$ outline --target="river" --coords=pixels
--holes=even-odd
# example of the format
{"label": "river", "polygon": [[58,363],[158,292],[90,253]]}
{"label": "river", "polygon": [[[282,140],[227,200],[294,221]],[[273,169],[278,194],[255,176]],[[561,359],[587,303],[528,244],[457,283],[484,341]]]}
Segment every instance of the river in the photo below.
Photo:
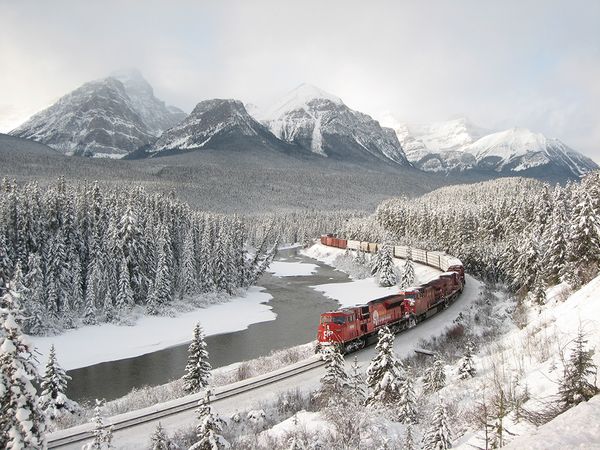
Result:
{"label": "river", "polygon": [[[348,276],[320,262],[299,254],[294,249],[281,252],[278,259],[290,262],[304,262],[318,265],[316,273],[307,276],[277,277],[267,273],[257,282],[273,297],[268,303],[277,316],[275,320],[250,325],[246,330],[210,336],[206,338],[212,368],[216,368],[265,355],[275,350],[303,344],[315,339],[316,331],[319,315],[323,312],[338,308],[338,303],[309,287],[320,284],[351,281]],[[136,357],[101,363],[73,370],[67,372],[72,378],[68,385],[67,394],[71,399],[81,402],[89,401],[98,398],[110,400],[123,396],[135,387],[159,385],[182,376],[186,365],[188,343],[168,348]]]}

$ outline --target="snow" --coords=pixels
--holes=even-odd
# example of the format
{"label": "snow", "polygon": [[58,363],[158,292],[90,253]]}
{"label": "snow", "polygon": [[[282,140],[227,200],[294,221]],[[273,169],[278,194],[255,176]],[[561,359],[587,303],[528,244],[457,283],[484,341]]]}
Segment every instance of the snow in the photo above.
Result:
{"label": "snow", "polygon": [[[532,306],[529,324],[521,330],[516,328],[495,342],[491,355],[475,355],[475,363],[478,368],[478,377],[471,380],[471,386],[462,386],[463,392],[478,385],[482,380],[481,375],[493,375],[493,366],[503,359],[506,366],[502,369],[519,377],[521,386],[527,386],[531,399],[522,406],[533,411],[544,409],[547,402],[555,398],[563,368],[559,351],[564,351],[567,359],[572,346],[572,341],[581,326],[585,333],[589,348],[600,349],[600,303],[597,298],[600,293],[600,275],[566,299],[567,286],[563,284],[547,289],[547,302],[538,313]],[[505,418],[505,428],[517,436],[507,448],[524,449],[551,448],[600,448],[600,427],[596,424],[600,411],[600,400],[597,396],[588,402],[571,409],[536,430],[534,426],[523,422],[516,422],[512,416]],[[471,432],[463,437],[458,448],[466,450],[481,442],[481,436]],[[597,350],[593,356],[594,363],[600,366],[600,354]]]}
{"label": "snow", "polygon": [[586,402],[582,403],[560,415],[528,435],[518,437],[503,448],[517,450],[525,449],[532,450],[538,449],[542,450],[550,448],[563,449],[600,449],[600,423],[598,419],[600,415],[600,394]]}
{"label": "snow", "polygon": [[281,441],[295,434],[307,433],[311,435],[317,435],[325,433],[330,433],[335,434],[335,428],[333,424],[325,419],[320,412],[309,412],[302,410],[297,413],[288,419],[277,424],[270,429],[263,432],[260,436],[267,436]]}
{"label": "snow", "polygon": [[206,336],[243,330],[251,324],[275,319],[276,315],[271,311],[271,307],[266,304],[272,297],[261,288],[252,286],[243,297],[235,297],[229,302],[198,309],[172,317],[143,316],[132,326],[122,326],[111,324],[103,324],[95,326],[85,326],[78,329],[68,331],[58,336],[46,337],[30,337],[33,344],[41,354],[38,358],[39,364],[43,365],[47,359],[51,344],[55,345],[61,366],[66,370],[70,370],[99,363],[138,356],[191,341],[193,326],[200,321]]}
{"label": "snow", "polygon": [[273,261],[267,270],[267,272],[272,273],[274,276],[279,277],[304,276],[308,276],[315,273],[318,268],[317,264],[312,264],[299,262],[295,262]]}
{"label": "snow", "polygon": [[[336,283],[316,285],[310,287],[324,294],[325,296],[338,301],[342,307],[354,306],[358,304],[363,304],[370,300],[392,294],[398,293],[400,289],[396,286],[385,288],[379,286],[375,277],[372,277],[360,280],[355,280],[345,283]],[[325,246],[321,244],[316,244],[302,252],[306,256],[310,257],[329,265],[333,265],[333,262],[339,255],[344,253],[344,250]],[[416,276],[415,285],[424,283],[438,277],[441,273],[438,269],[420,264],[414,263]],[[397,267],[401,267],[405,261],[394,257],[394,261]]]}

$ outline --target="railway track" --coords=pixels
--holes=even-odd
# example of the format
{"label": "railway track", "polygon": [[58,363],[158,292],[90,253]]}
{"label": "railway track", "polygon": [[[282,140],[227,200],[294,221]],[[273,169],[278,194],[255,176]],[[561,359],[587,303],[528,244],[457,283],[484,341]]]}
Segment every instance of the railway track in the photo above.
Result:
{"label": "railway track", "polygon": [[[301,374],[323,366],[325,362],[321,360],[319,354],[307,359],[278,370],[246,380],[220,387],[214,389],[210,398],[212,402],[221,400]],[[195,409],[200,399],[204,398],[204,393],[199,393],[165,403],[112,417],[108,419],[106,425],[112,427],[113,431],[119,431],[187,411]],[[58,448],[88,441],[93,438],[93,427],[90,423],[55,432],[48,436],[48,448]]]}

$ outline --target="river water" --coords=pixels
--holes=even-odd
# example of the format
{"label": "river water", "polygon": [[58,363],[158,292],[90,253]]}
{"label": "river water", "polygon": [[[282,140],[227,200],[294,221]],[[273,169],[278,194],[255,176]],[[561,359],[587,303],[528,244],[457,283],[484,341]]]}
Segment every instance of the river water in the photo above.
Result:
{"label": "river water", "polygon": [[[212,367],[218,368],[232,363],[268,355],[271,351],[307,343],[315,338],[319,315],[323,312],[338,308],[338,303],[325,297],[320,293],[310,288],[311,285],[351,281],[347,275],[313,259],[297,254],[296,250],[287,250],[280,253],[279,258],[289,262],[303,262],[319,265],[317,272],[309,276],[277,277],[266,273],[257,284],[263,287],[273,297],[268,303],[277,316],[275,320],[250,325],[247,329],[235,332],[209,336],[206,340]],[[186,365],[188,344],[183,344],[136,357],[101,363],[67,372],[72,378],[68,386],[67,394],[69,398],[81,402],[101,398],[109,400],[123,396],[135,387],[159,385],[182,376]]]}

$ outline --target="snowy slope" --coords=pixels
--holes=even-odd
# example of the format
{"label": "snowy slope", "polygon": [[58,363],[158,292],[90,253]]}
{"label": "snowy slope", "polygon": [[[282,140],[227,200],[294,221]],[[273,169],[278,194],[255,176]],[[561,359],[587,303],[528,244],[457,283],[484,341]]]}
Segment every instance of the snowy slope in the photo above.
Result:
{"label": "snowy slope", "polygon": [[[454,400],[467,410],[473,406],[463,402],[470,396],[472,401],[480,401],[471,394],[466,397],[465,392],[477,392],[487,379],[493,378],[495,373],[502,372],[508,381],[518,379],[520,386],[526,386],[530,399],[522,405],[528,411],[543,411],[556,398],[559,381],[563,373],[563,365],[560,351],[564,352],[564,358],[568,359],[573,348],[573,340],[581,327],[586,335],[588,348],[596,348],[593,358],[596,365],[600,365],[600,304],[598,297],[600,290],[600,275],[578,291],[569,296],[567,286],[562,284],[547,290],[547,303],[537,312],[533,306],[529,312],[530,320],[526,328],[513,330],[486,348],[480,351],[476,359],[478,374],[475,378],[445,389],[444,394],[448,401]],[[511,443],[505,448],[520,449],[565,448],[600,448],[600,428],[595,425],[599,408],[599,396],[565,412],[538,429],[524,420],[518,420],[512,412],[504,418],[504,426],[511,433],[504,438]],[[482,445],[483,431],[472,431],[465,434],[457,448],[467,449]]]}
{"label": "snowy slope", "polygon": [[173,106],[169,106],[154,96],[154,92],[152,87],[137,69],[131,69],[127,70],[123,70],[112,73],[111,76],[122,82],[128,95],[130,98],[134,107],[152,134],[158,136],[165,130],[170,128],[180,122],[186,117],[186,113],[179,109]]}
{"label": "snowy slope", "polygon": [[523,128],[516,128],[494,133],[473,124],[466,118],[428,124],[411,124],[399,122],[392,115],[384,116],[383,122],[394,129],[409,161],[422,170],[433,172],[448,172],[473,170],[523,174],[539,168],[547,170],[551,167],[557,173],[563,172],[567,177],[575,178],[598,167],[592,160],[570,148],[557,139],[551,139]]}
{"label": "snowy slope", "polygon": [[372,161],[376,160],[403,165],[409,164],[397,138],[392,131],[381,127],[379,123],[367,115],[349,108],[337,97],[309,84],[302,84],[271,106],[262,110],[258,109],[253,112],[256,118],[266,125],[271,132],[280,139],[300,146],[317,155],[345,160]]}

